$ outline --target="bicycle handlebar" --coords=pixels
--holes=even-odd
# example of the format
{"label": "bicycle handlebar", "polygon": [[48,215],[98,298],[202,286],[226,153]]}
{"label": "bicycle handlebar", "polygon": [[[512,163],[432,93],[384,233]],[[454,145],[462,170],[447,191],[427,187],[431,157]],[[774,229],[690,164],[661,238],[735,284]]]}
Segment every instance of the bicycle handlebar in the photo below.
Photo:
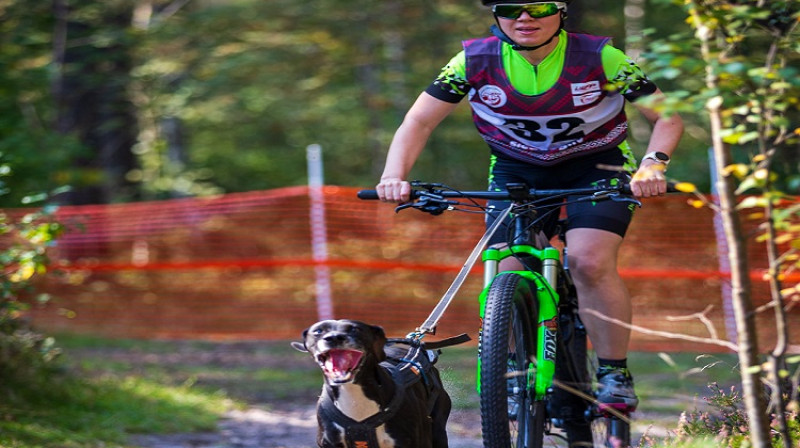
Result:
{"label": "bicycle handlebar", "polygon": [[[444,198],[465,198],[495,200],[530,200],[551,197],[573,195],[589,195],[619,193],[631,195],[630,184],[624,183],[613,186],[602,186],[568,189],[550,189],[544,190],[530,189],[526,191],[521,188],[516,191],[461,191],[441,188],[443,185],[435,184],[420,183],[414,182],[412,186],[410,200],[418,199],[425,196],[434,195]],[[364,200],[379,200],[376,190],[360,190],[357,194],[358,198]],[[667,192],[678,192],[675,182],[669,182],[667,186]]]}

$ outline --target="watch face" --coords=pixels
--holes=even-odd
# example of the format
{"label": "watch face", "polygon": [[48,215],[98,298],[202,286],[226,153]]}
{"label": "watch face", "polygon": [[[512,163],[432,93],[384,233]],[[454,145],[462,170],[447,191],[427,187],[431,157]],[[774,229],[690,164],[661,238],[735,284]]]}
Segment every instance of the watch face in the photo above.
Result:
{"label": "watch face", "polygon": [[668,162],[670,159],[670,157],[666,154],[662,152],[655,152],[654,155],[657,159],[663,162]]}

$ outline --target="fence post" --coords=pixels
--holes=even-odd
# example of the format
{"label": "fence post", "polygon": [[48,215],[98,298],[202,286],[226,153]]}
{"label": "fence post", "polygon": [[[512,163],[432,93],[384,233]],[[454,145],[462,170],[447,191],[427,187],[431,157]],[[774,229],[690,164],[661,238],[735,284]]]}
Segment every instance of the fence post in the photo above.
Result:
{"label": "fence post", "polygon": [[326,263],[328,259],[327,242],[327,231],[325,219],[325,209],[323,189],[324,181],[324,175],[321,146],[317,144],[311,144],[306,147],[310,210],[310,219],[312,258],[315,264],[315,285],[318,320],[333,319],[333,309],[330,282],[330,270]]}

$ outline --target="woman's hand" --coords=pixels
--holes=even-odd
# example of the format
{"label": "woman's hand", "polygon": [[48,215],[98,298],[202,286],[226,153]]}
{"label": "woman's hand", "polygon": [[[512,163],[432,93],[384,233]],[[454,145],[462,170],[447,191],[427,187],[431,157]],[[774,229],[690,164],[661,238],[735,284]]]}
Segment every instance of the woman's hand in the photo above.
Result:
{"label": "woman's hand", "polygon": [[664,195],[667,190],[667,181],[664,173],[666,165],[646,159],[641,163],[639,168],[634,175],[630,184],[633,195],[638,198],[644,198]]}
{"label": "woman's hand", "polygon": [[401,203],[409,201],[411,188],[410,183],[399,178],[382,178],[375,188],[381,201],[388,202],[394,202]]}

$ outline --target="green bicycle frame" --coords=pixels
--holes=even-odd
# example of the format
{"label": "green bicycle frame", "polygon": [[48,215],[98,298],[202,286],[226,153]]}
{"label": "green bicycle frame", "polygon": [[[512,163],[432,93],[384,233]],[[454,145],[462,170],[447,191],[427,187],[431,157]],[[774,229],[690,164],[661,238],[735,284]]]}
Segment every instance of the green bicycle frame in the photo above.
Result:
{"label": "green bicycle frame", "polygon": [[[493,280],[497,275],[497,268],[499,261],[515,254],[522,254],[536,257],[542,261],[543,272],[521,271],[512,271],[528,280],[536,288],[536,292],[538,304],[537,330],[538,334],[537,353],[533,365],[527,375],[529,385],[533,379],[535,398],[539,400],[544,399],[552,383],[555,370],[557,312],[559,300],[559,296],[555,289],[560,259],[560,251],[552,246],[541,249],[525,245],[519,245],[512,248],[502,249],[488,248],[483,254],[483,261],[486,267],[485,286],[479,297],[480,307],[480,319],[484,319],[487,294]],[[477,371],[477,389],[480,394],[480,380],[481,360],[479,355]]]}

